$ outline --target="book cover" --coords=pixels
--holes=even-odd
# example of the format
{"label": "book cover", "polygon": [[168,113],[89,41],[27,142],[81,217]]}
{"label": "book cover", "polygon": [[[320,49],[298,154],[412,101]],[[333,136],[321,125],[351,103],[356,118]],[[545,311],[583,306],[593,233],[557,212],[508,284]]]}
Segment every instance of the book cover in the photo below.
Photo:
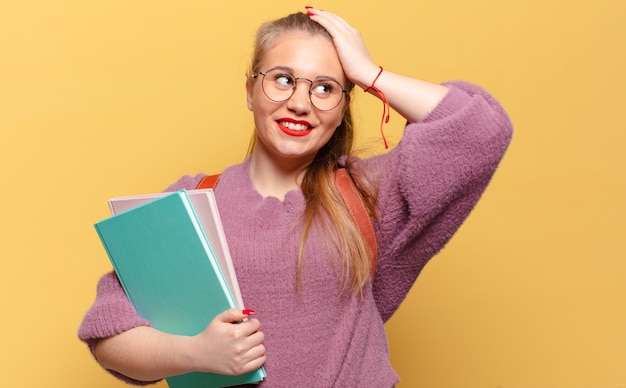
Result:
{"label": "book cover", "polygon": [[[95,227],[124,289],[139,314],[150,321],[156,329],[173,334],[186,335],[195,335],[202,331],[215,316],[226,309],[238,306],[186,191],[182,190],[160,197],[96,223]],[[226,376],[209,373],[191,373],[167,378],[170,388],[222,387],[257,382],[265,377],[264,368],[239,376]]]}
{"label": "book cover", "polygon": [[[200,222],[215,256],[219,263],[239,308],[243,309],[245,305],[240,290],[223,229],[214,193],[212,189],[202,189],[198,190],[186,190],[193,207]],[[140,195],[126,196],[114,198],[108,201],[110,210],[113,215],[126,211],[171,193],[164,193],[144,194]]]}

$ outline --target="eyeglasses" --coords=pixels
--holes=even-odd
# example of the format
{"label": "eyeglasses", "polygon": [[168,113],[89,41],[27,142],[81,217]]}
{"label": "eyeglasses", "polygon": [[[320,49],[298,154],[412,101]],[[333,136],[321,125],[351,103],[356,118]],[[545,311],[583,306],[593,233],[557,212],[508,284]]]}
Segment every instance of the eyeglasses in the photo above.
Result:
{"label": "eyeglasses", "polygon": [[265,72],[261,72],[253,77],[256,78],[262,74],[262,88],[266,96],[271,100],[275,102],[282,102],[288,100],[295,92],[298,80],[306,81],[310,83],[309,96],[312,105],[319,110],[324,111],[329,111],[337,107],[341,102],[346,91],[338,81],[332,78],[320,78],[313,80],[301,77],[297,78],[282,68],[274,68]]}

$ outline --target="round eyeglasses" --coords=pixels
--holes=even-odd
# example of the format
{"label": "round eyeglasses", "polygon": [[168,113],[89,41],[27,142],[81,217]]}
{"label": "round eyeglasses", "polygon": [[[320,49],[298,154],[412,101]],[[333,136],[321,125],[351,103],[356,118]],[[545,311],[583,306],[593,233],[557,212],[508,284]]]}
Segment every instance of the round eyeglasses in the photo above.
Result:
{"label": "round eyeglasses", "polygon": [[338,81],[332,78],[320,78],[313,80],[301,77],[298,78],[281,68],[274,68],[265,72],[261,72],[253,77],[256,78],[262,74],[262,88],[266,96],[271,100],[275,102],[282,102],[288,100],[295,92],[298,80],[306,81],[310,83],[309,94],[310,101],[315,108],[321,111],[328,111],[337,107],[341,102],[346,91]]}

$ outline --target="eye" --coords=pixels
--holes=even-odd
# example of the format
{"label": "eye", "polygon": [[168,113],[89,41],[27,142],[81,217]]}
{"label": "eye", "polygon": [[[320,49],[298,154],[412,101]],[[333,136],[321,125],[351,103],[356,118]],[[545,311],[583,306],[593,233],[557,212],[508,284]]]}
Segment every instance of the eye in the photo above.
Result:
{"label": "eye", "polygon": [[294,84],[294,80],[293,77],[287,74],[276,74],[273,78],[274,82],[276,86],[282,89],[288,89],[292,88]]}
{"label": "eye", "polygon": [[340,87],[334,81],[326,80],[324,81],[318,81],[312,84],[311,92],[319,97],[324,97],[340,92]]}

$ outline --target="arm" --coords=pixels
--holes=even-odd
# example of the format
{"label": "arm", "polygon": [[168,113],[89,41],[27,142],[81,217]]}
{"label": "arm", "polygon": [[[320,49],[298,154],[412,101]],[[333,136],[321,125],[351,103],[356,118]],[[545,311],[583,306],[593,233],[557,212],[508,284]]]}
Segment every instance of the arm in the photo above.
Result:
{"label": "arm", "polygon": [[[487,92],[476,86],[465,83],[452,83],[439,85],[399,75],[385,70],[379,75],[375,86],[384,93],[390,105],[410,123],[406,128],[403,139],[398,146],[387,154],[366,161],[366,168],[378,173],[380,186],[377,207],[380,219],[376,224],[376,232],[379,245],[379,260],[373,287],[374,296],[382,318],[386,321],[399,306],[424,266],[449,240],[472,210],[490,181],[509,143],[512,132],[511,122],[502,108]],[[336,14],[313,9],[311,18],[325,27],[330,34],[347,77],[365,90],[373,83],[380,69],[372,60],[359,33]]]}
{"label": "arm", "polygon": [[[211,322],[203,332],[193,337],[173,335],[161,332],[151,327],[150,322],[139,316],[127,297],[115,273],[111,272],[101,278],[98,284],[96,299],[84,317],[78,332],[79,338],[86,343],[99,363],[112,374],[129,383],[141,385],[159,380],[165,377],[193,371],[209,371],[222,374],[240,374],[257,368],[264,361],[263,334],[258,331],[258,320],[250,320],[240,325],[234,325],[230,322],[242,320],[245,316],[238,310],[223,313]],[[184,176],[165,191],[172,191],[184,188],[193,189],[203,173],[195,177]]]}
{"label": "arm", "polygon": [[258,369],[265,362],[264,335],[259,331],[260,323],[255,319],[249,319],[238,324],[232,324],[248,317],[239,310],[230,309],[217,316],[202,333],[195,336],[181,336],[164,333],[150,327],[138,327],[114,336],[103,339],[97,343],[94,353],[98,361],[105,369],[113,371],[137,381],[156,381],[167,377],[196,371],[217,373],[225,375],[238,375]]}
{"label": "arm", "polygon": [[379,265],[374,284],[374,294],[383,319],[388,319],[398,307],[426,263],[443,248],[471,212],[492,178],[509,144],[512,133],[512,125],[504,110],[486,91],[472,84],[457,82],[448,84],[449,92],[430,114],[419,123],[409,124],[399,145],[390,152],[371,161],[380,170],[380,188],[377,206],[381,218],[377,225],[377,239],[382,242],[379,246]]}
{"label": "arm", "polygon": [[242,374],[259,368],[265,362],[264,335],[259,331],[260,323],[255,319],[249,319],[239,324],[232,324],[249,316],[238,309],[230,309],[220,314],[208,325],[204,331],[194,336],[183,336],[168,334],[150,327],[150,323],[139,316],[131,305],[114,273],[109,273],[100,279],[96,300],[84,317],[78,332],[79,338],[88,344],[94,356],[101,366],[126,382],[141,385],[159,380],[163,378],[192,371],[211,372],[228,375]]}
{"label": "arm", "polygon": [[[432,83],[401,75],[385,70],[376,78],[381,68],[373,62],[359,32],[341,18],[333,13],[313,9],[309,11],[312,19],[322,25],[331,35],[345,74],[354,83],[364,89],[370,87],[375,79],[377,80],[375,86],[384,93],[391,107],[404,117],[407,121],[415,123],[425,118],[439,103],[447,93],[447,86]],[[370,93],[380,97],[376,92],[370,90]]]}
{"label": "arm", "polygon": [[265,362],[264,335],[259,331],[260,323],[255,319],[249,319],[239,324],[235,324],[248,316],[239,310],[231,309],[220,314],[208,325],[204,331],[195,336],[183,336],[168,334],[152,328],[149,322],[139,316],[127,298],[116,275],[112,272],[100,278],[96,300],[84,317],[78,332],[79,338],[87,343],[94,356],[101,366],[123,380],[133,384],[142,385],[175,375],[195,371],[210,372],[228,375],[242,374],[259,368]]}

